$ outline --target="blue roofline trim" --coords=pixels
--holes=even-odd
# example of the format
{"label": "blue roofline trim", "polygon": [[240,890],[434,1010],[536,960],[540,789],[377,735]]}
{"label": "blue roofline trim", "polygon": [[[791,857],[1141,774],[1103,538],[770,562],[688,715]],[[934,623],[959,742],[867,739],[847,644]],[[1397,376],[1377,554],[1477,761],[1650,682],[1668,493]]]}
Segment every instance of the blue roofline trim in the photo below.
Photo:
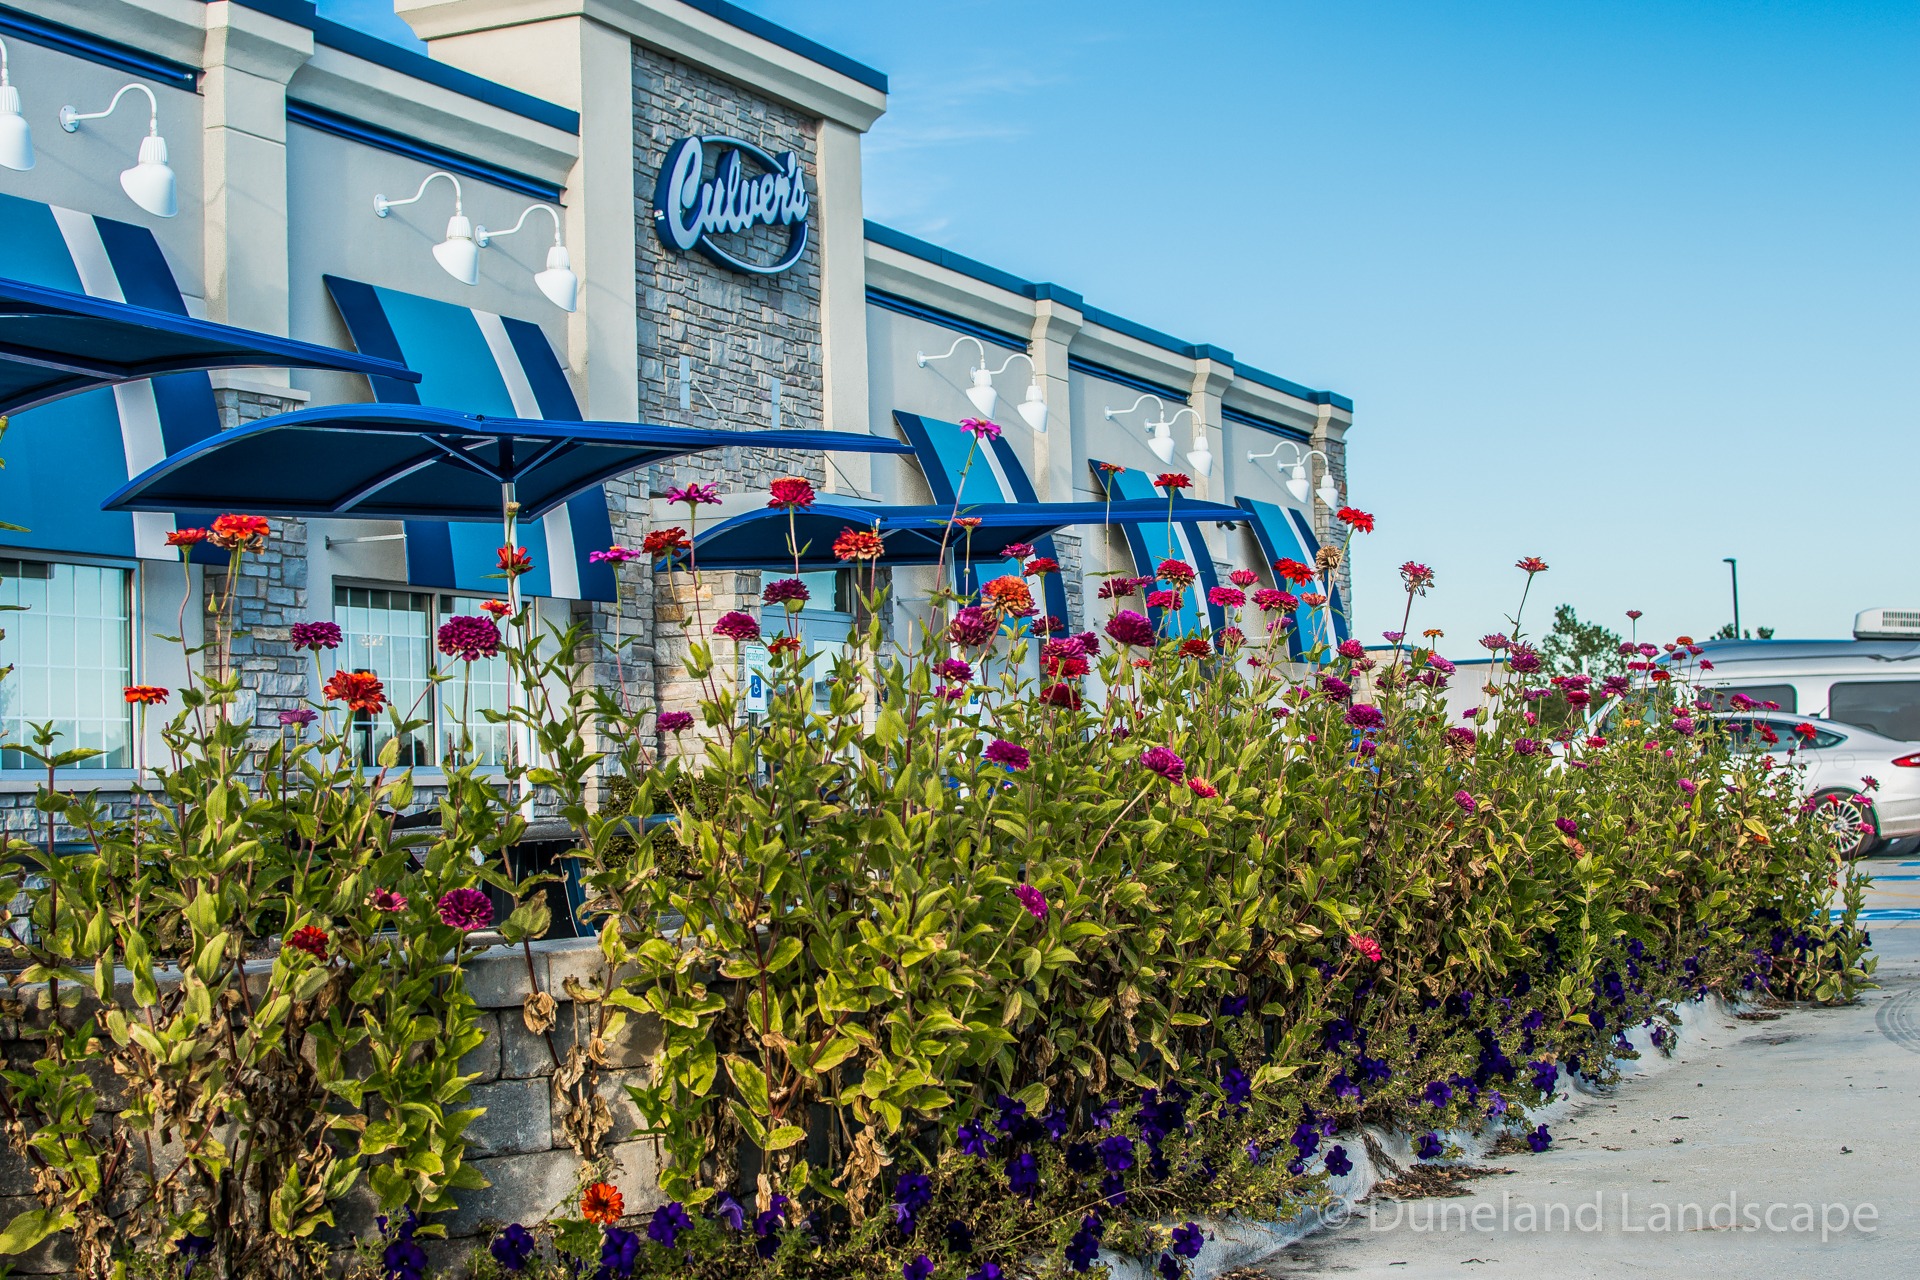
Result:
{"label": "blue roofline trim", "polygon": [[1070,354],[1068,361],[1069,371],[1097,377],[1140,393],[1156,395],[1177,405],[1188,405],[1189,394],[1173,387],[1129,374],[1105,365],[1084,359]]}
{"label": "blue roofline trim", "polygon": [[0,7],[0,36],[13,37],[154,81],[166,86],[192,92],[197,90],[199,73],[197,68],[170,60],[11,8]]}
{"label": "blue roofline trim", "polygon": [[392,42],[318,16],[314,0],[234,0],[243,7],[312,30],[315,42],[523,117],[577,135],[580,127],[579,113],[442,62]]}
{"label": "blue roofline trim", "polygon": [[560,203],[564,186],[416,139],[307,103],[289,99],[286,108],[287,122],[308,127],[500,187],[547,203]]}
{"label": "blue roofline trim", "polygon": [[1222,404],[1221,411],[1223,421],[1232,422],[1300,443],[1310,443],[1312,437],[1309,432],[1254,415]]}
{"label": "blue roofline trim", "polygon": [[970,321],[947,312],[869,286],[866,292],[867,303],[882,309],[925,321],[980,340],[990,345],[1013,351],[1027,352],[1029,343],[1012,334]]}
{"label": "blue roofline trim", "polygon": [[[1208,359],[1234,367],[1236,377],[1315,404],[1324,404],[1352,412],[1352,399],[1334,392],[1314,389],[1239,363],[1231,352],[1211,344],[1187,342],[1098,308],[1087,306],[1081,294],[1052,283],[1031,281],[869,220],[864,225],[866,240],[1033,300],[1052,300],[1080,311],[1086,321],[1192,360]],[[1113,370],[1100,376],[1113,376]]]}
{"label": "blue roofline trim", "polygon": [[681,0],[690,7],[805,58],[882,93],[888,93],[888,77],[883,73],[836,52],[724,0]]}

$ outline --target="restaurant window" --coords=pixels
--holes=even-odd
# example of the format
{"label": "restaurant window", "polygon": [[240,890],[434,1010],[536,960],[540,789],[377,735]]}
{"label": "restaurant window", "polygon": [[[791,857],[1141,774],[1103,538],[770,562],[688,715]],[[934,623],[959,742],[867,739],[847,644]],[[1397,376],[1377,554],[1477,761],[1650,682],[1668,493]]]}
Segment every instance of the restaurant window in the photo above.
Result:
{"label": "restaurant window", "polygon": [[[509,677],[505,657],[482,658],[471,663],[438,654],[434,642],[439,626],[454,615],[482,616],[482,598],[404,590],[338,586],[335,590],[336,619],[343,631],[343,644],[335,655],[338,669],[373,672],[382,681],[387,701],[407,720],[425,720],[426,726],[409,734],[399,749],[398,765],[438,766],[468,733],[481,766],[498,767],[506,761],[507,727],[487,721],[486,710],[505,711]],[[356,715],[357,755],[363,766],[376,764],[381,750],[394,733],[385,712],[378,716]],[[431,676],[437,671],[448,677],[436,685]]]}
{"label": "restaurant window", "polygon": [[[85,748],[99,753],[75,767],[88,770],[132,769],[133,716],[122,691],[133,682],[131,667],[131,573],[125,569],[107,566],[0,558],[0,630],[0,665],[9,668],[0,680],[0,741],[30,743],[36,724],[51,721],[58,735],[55,750]],[[0,751],[0,769],[35,768],[34,762],[19,750]]]}
{"label": "restaurant window", "polygon": [[[763,605],[761,620],[762,631],[768,638],[784,633],[800,636],[808,661],[804,669],[812,684],[815,710],[823,713],[829,710],[834,662],[845,653],[847,636],[855,621],[856,588],[850,570],[819,570],[800,573],[799,578],[808,587],[809,597],[799,615],[789,615],[782,604]],[[769,582],[774,577],[770,572],[762,577]]]}

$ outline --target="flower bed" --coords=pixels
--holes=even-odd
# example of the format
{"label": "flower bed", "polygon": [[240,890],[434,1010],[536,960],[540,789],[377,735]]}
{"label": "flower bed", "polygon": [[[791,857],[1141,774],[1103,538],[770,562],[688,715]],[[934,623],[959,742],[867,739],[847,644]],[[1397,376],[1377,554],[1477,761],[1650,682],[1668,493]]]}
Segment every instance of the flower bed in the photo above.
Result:
{"label": "flower bed", "polygon": [[[568,1026],[536,983],[521,1016],[547,1044],[580,1172],[562,1204],[496,1230],[463,1266],[478,1276],[954,1279],[1087,1270],[1103,1248],[1178,1278],[1205,1243],[1201,1220],[1291,1217],[1354,1160],[1335,1135],[1366,1123],[1410,1132],[1421,1158],[1445,1158],[1450,1132],[1503,1124],[1544,1149],[1551,1128],[1529,1120],[1565,1070],[1608,1079],[1631,1027],[1665,1035],[1675,1003],[1710,991],[1846,1001],[1872,971],[1857,927],[1858,883],[1762,757],[1737,756],[1692,706],[1685,641],[1609,741],[1541,725],[1627,688],[1625,679],[1547,678],[1516,624],[1488,644],[1502,660],[1477,712],[1447,721],[1447,659],[1395,632],[1388,654],[1306,637],[1315,665],[1286,661],[1302,566],[1232,575],[1228,626],[1207,637],[1163,634],[1195,574],[1171,561],[1151,580],[1109,576],[1110,616],[1078,636],[1033,619],[1031,579],[1056,569],[1015,547],[976,600],[938,599],[905,652],[883,643],[876,595],[817,703],[805,653],[773,636],[769,710],[746,716],[729,672],[762,623],[743,609],[701,620],[688,668],[707,692],[698,724],[660,721],[667,736],[704,734],[698,753],[656,756],[639,710],[581,680],[585,636],[533,637],[526,613],[502,619],[517,698],[503,713],[540,752],[494,779],[455,749],[437,830],[401,832],[384,816],[414,799],[406,771],[356,766],[347,711],[407,718],[359,681],[262,748],[225,716],[238,694],[217,656],[166,730],[177,759],[129,818],[47,790],[47,817],[86,834],[86,853],[13,845],[34,871],[31,939],[11,944],[44,1034],[41,1057],[0,1085],[11,1140],[39,1167],[40,1206],[15,1219],[0,1246],[62,1232],[89,1276],[131,1256],[156,1273],[300,1276],[327,1264],[338,1204],[371,1193],[385,1215],[353,1263],[373,1275],[422,1277],[444,1213],[478,1182],[462,1135],[473,1119],[459,1062],[479,1036],[463,963],[487,925],[521,948],[548,928],[542,882],[513,876],[504,853],[524,828],[522,787],[537,788],[574,829],[602,966],[567,985]],[[650,1079],[628,1093],[660,1156],[659,1199],[642,1204],[606,1182],[608,1144],[628,1137],[597,1090],[612,1045],[639,1019],[661,1029]],[[134,1102],[110,1119],[94,1114],[89,1072],[121,1076]],[[478,617],[441,640],[456,660],[494,648]],[[246,982],[240,964],[268,938],[286,939],[266,980]],[[1434,574],[1413,562],[1403,569],[1410,615]],[[870,590],[877,547],[841,539]],[[111,998],[115,962],[135,975],[125,1008]],[[812,492],[787,484],[774,504],[803,508]],[[770,581],[774,601],[797,613],[799,594]],[[619,803],[589,803],[610,773]]]}

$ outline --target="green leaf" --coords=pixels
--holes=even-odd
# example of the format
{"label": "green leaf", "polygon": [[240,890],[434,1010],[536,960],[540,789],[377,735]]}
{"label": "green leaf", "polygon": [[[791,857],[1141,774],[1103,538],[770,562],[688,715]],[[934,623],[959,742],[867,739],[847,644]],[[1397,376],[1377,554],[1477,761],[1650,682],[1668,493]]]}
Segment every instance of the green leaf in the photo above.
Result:
{"label": "green leaf", "polygon": [[769,1112],[768,1085],[764,1072],[756,1065],[737,1055],[728,1054],[724,1060],[729,1077],[742,1100],[758,1115],[765,1115]]}
{"label": "green leaf", "polygon": [[780,1151],[799,1143],[807,1136],[800,1126],[785,1124],[774,1129],[766,1136],[766,1149],[770,1151]]}
{"label": "green leaf", "polygon": [[77,1220],[72,1212],[34,1208],[16,1215],[0,1233],[0,1255],[19,1255],[35,1247],[50,1235],[73,1226]]}

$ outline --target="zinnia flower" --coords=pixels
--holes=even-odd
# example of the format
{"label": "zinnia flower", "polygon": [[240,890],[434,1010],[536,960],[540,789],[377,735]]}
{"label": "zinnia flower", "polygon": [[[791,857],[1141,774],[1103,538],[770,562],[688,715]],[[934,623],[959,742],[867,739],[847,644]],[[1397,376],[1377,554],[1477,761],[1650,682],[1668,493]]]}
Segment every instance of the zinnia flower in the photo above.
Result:
{"label": "zinnia flower", "polygon": [[738,611],[729,611],[719,618],[714,627],[714,634],[740,642],[759,640],[761,633],[759,623],[748,614]]}
{"label": "zinnia flower", "polygon": [[950,658],[942,661],[935,668],[937,674],[944,679],[959,681],[971,681],[974,673],[970,663],[959,659]]}
{"label": "zinnia flower", "polygon": [[1236,587],[1226,586],[1216,586],[1208,590],[1208,601],[1212,606],[1226,608],[1237,608],[1245,605],[1247,597],[1244,592]]}
{"label": "zinnia flower", "polygon": [[1048,916],[1049,907],[1043,892],[1023,882],[1014,889],[1014,894],[1031,916],[1037,920],[1043,920]]}
{"label": "zinnia flower", "polygon": [[501,639],[497,624],[490,618],[476,615],[450,617],[438,630],[436,639],[439,651],[444,655],[455,656],[469,663],[485,658],[490,659],[497,655]]}
{"label": "zinnia flower", "polygon": [[1635,609],[1626,610],[1626,615],[1631,621],[1636,621],[1644,615],[1642,611]]}
{"label": "zinnia flower", "polygon": [[511,579],[525,574],[531,571],[533,567],[529,552],[522,546],[502,546],[497,549],[497,567],[499,572]]}
{"label": "zinnia flower", "polygon": [[1035,548],[1030,544],[1016,542],[1002,548],[1000,555],[1006,559],[1023,560],[1034,553]]}
{"label": "zinnia flower", "polygon": [[1198,636],[1188,636],[1181,641],[1178,652],[1181,657],[1197,658],[1209,656],[1212,650],[1206,639]]}
{"label": "zinnia flower", "polygon": [[131,685],[123,688],[123,696],[126,704],[147,706],[163,704],[168,699],[170,691],[166,687],[145,685]]}
{"label": "zinnia flower", "polygon": [[1003,739],[995,738],[984,751],[984,757],[987,761],[1004,767],[1012,771],[1023,771],[1030,767],[1030,753],[1027,748]]}
{"label": "zinnia flower", "polygon": [[1374,531],[1375,521],[1371,514],[1350,506],[1342,506],[1336,512],[1336,517],[1344,523],[1359,532],[1370,533]]}
{"label": "zinnia flower", "polygon": [[[649,531],[643,539],[641,551],[644,555],[655,558],[668,557],[676,552],[690,547],[691,543],[686,530],[678,526],[669,526]],[[607,558],[613,558],[610,552]]]}
{"label": "zinnia flower", "polygon": [[1453,798],[1457,806],[1468,815],[1472,815],[1477,810],[1477,802],[1470,792],[1463,790],[1458,790]]}
{"label": "zinnia flower", "polygon": [[343,669],[335,672],[323,686],[323,693],[328,699],[345,703],[351,711],[377,715],[385,705],[384,689],[382,683],[371,671],[349,671]]}
{"label": "zinnia flower", "polygon": [[210,527],[209,537],[216,545],[229,550],[240,549],[259,552],[271,530],[270,524],[265,518],[248,515],[226,514],[217,518]]}
{"label": "zinnia flower", "polygon": [[1078,710],[1083,704],[1082,695],[1072,686],[1061,680],[1043,687],[1039,696],[1043,703],[1068,710]]}
{"label": "zinnia flower", "polygon": [[1408,561],[1400,565],[1400,573],[1409,594],[1424,595],[1434,582],[1434,573],[1432,569],[1418,562]]}
{"label": "zinnia flower", "polygon": [[1151,647],[1156,639],[1153,626],[1147,617],[1133,610],[1120,610],[1106,624],[1106,634],[1117,643],[1139,647]]}
{"label": "zinnia flower", "polygon": [[1273,568],[1277,576],[1290,583],[1305,584],[1313,582],[1316,576],[1312,567],[1290,558],[1284,557],[1273,562]]}
{"label": "zinnia flower", "polygon": [[1162,489],[1178,491],[1191,487],[1192,483],[1191,478],[1183,473],[1162,473],[1155,478],[1154,485]]}
{"label": "zinnia flower", "polygon": [[482,610],[497,619],[503,619],[509,616],[512,611],[511,605],[504,601],[496,600],[486,600],[480,606]]}
{"label": "zinnia flower", "polygon": [[789,476],[776,479],[770,485],[769,507],[790,508],[804,508],[812,506],[817,496],[810,482],[806,478]]}
{"label": "zinnia flower", "polygon": [[1157,567],[1157,578],[1183,588],[1196,580],[1196,571],[1192,566],[1181,560],[1174,558],[1168,558],[1161,561]]}
{"label": "zinnia flower", "polygon": [[1004,433],[999,425],[988,420],[970,417],[962,419],[959,424],[962,430],[972,434],[978,440],[989,440],[998,438]]}
{"label": "zinnia flower", "polygon": [[798,654],[802,647],[802,642],[799,636],[788,634],[782,634],[772,639],[769,643],[768,647],[771,654],[777,656],[785,654]]}
{"label": "zinnia flower", "polygon": [[1350,659],[1360,659],[1366,657],[1364,644],[1356,639],[1350,638],[1340,642],[1336,649],[1340,656]]}
{"label": "zinnia flower", "polygon": [[167,546],[190,548],[209,538],[209,530],[202,528],[185,528],[167,532],[164,538]]}
{"label": "zinnia flower", "polygon": [[1188,777],[1185,782],[1190,791],[1197,796],[1204,799],[1218,798],[1218,790],[1205,780],[1195,777]]}
{"label": "zinnia flower", "polygon": [[1004,575],[988,582],[982,588],[982,595],[988,599],[996,611],[1003,614],[1021,614],[1033,610],[1033,599],[1031,590],[1023,578],[1010,575]]}
{"label": "zinnia flower", "polygon": [[682,487],[670,488],[665,496],[669,502],[685,504],[690,506],[703,505],[717,505],[720,501],[716,484],[695,482]]}
{"label": "zinnia flower", "polygon": [[1578,821],[1570,818],[1556,818],[1553,825],[1565,835],[1570,837],[1578,834],[1579,826]]}
{"label": "zinnia flower", "polygon": [[998,622],[978,606],[968,606],[957,611],[949,624],[948,635],[953,642],[966,647],[978,647],[991,641],[998,632]]}
{"label": "zinnia flower", "polygon": [[[642,550],[616,546],[611,547],[606,550],[589,552],[589,563],[604,563],[623,564],[642,558],[647,554],[659,554],[646,552],[644,545]],[[684,531],[674,530],[678,532],[684,539]]]}
{"label": "zinnia flower", "polygon": [[437,901],[438,916],[446,926],[466,933],[487,927],[495,919],[491,901],[483,891],[475,888],[457,888],[447,892]]}
{"label": "zinnia flower", "polygon": [[1477,735],[1473,729],[1462,726],[1452,726],[1443,733],[1444,744],[1451,749],[1464,753],[1470,753],[1477,744]]}
{"label": "zinnia flower", "polygon": [[1377,942],[1370,936],[1353,934],[1348,936],[1347,940],[1350,947],[1371,961],[1377,963],[1383,959],[1383,951]]}
{"label": "zinnia flower", "polygon": [[1385,722],[1384,714],[1377,706],[1365,703],[1355,703],[1346,710],[1345,721],[1349,726],[1364,730],[1383,726]]}
{"label": "zinnia flower", "polygon": [[606,1182],[594,1182],[585,1188],[582,1195],[581,1215],[589,1221],[604,1226],[610,1226],[620,1219],[624,1211],[624,1196],[618,1188]]}
{"label": "zinnia flower", "polygon": [[781,604],[788,605],[791,610],[805,604],[810,598],[810,590],[801,578],[782,578],[769,583],[763,588],[762,601],[768,605]]}
{"label": "zinnia flower", "polygon": [[289,641],[293,647],[314,652],[337,649],[343,641],[343,632],[338,624],[328,621],[304,621],[291,624],[289,631]]}
{"label": "zinnia flower", "polygon": [[286,945],[295,949],[306,953],[324,962],[328,957],[328,937],[324,931],[316,927],[309,925],[296,930],[285,939]]}
{"label": "zinnia flower", "polygon": [[1288,610],[1297,607],[1298,599],[1289,592],[1264,587],[1252,593],[1252,602],[1263,611],[1272,612]]}
{"label": "zinnia flower", "polygon": [[1153,609],[1177,609],[1181,606],[1182,594],[1171,590],[1156,590],[1148,593],[1145,601],[1148,608]]}
{"label": "zinnia flower", "polygon": [[278,722],[282,727],[293,726],[304,727],[314,722],[317,718],[317,712],[310,708],[301,707],[292,709],[281,710],[278,714]]}
{"label": "zinnia flower", "polygon": [[1698,789],[1698,784],[1693,780],[1689,778],[1681,778],[1678,783],[1679,789],[1689,796],[1693,795]]}
{"label": "zinnia flower", "polygon": [[1051,573],[1058,573],[1060,567],[1058,561],[1051,557],[1036,557],[1027,561],[1024,567],[1024,575],[1030,577],[1039,577]]}
{"label": "zinnia flower", "polygon": [[1245,640],[1245,634],[1240,628],[1230,625],[1220,629],[1215,635],[1214,642],[1216,650],[1223,654],[1235,652]]}
{"label": "zinnia flower", "polygon": [[1179,782],[1184,779],[1186,766],[1184,760],[1169,748],[1162,746],[1153,746],[1144,751],[1141,757],[1141,764],[1150,771],[1172,782]]}
{"label": "zinnia flower", "polygon": [[1530,575],[1536,574],[1547,570],[1548,566],[1544,560],[1536,556],[1527,556],[1517,561],[1515,566]]}
{"label": "zinnia flower", "polygon": [[366,904],[375,911],[390,914],[405,910],[410,900],[406,896],[386,887],[376,887],[367,894]]}
{"label": "zinnia flower", "polygon": [[881,557],[885,550],[884,541],[876,531],[844,528],[833,543],[835,557],[843,561],[872,561]]}
{"label": "zinnia flower", "polygon": [[1233,585],[1243,588],[1251,587],[1257,583],[1258,579],[1257,572],[1243,568],[1233,570],[1229,575],[1229,580]]}
{"label": "zinnia flower", "polygon": [[692,713],[685,711],[661,712],[657,718],[658,729],[664,733],[680,733],[692,727],[695,719]]}

